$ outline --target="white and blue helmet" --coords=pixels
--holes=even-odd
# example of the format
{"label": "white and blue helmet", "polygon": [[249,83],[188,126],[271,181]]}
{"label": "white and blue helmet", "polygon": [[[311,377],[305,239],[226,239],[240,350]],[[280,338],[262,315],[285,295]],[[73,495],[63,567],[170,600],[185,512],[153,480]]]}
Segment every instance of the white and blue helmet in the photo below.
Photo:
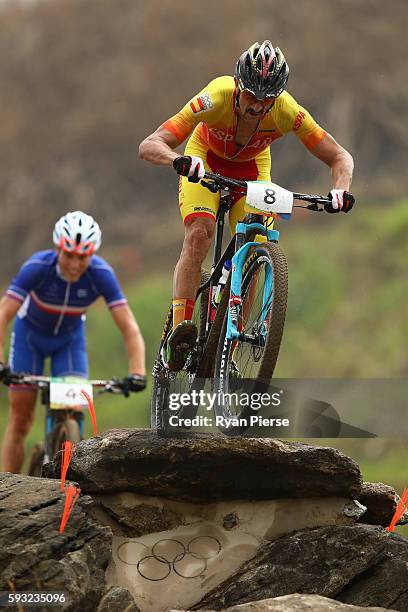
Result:
{"label": "white and blue helmet", "polygon": [[101,244],[101,231],[97,222],[89,215],[81,211],[70,212],[60,218],[55,225],[53,233],[53,241],[56,246],[66,252],[75,253],[85,255],[91,255],[98,250]]}

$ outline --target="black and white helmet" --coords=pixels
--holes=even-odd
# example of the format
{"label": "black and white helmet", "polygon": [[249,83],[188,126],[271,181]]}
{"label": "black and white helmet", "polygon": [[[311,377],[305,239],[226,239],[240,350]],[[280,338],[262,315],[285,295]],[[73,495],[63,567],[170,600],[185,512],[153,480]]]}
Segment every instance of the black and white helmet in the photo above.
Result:
{"label": "black and white helmet", "polygon": [[240,90],[247,91],[254,95],[257,99],[262,100],[279,96],[284,90],[288,81],[289,71],[289,67],[281,50],[277,47],[274,48],[272,44],[269,40],[265,40],[262,44],[255,43],[246,51],[241,55],[237,62],[235,75]]}
{"label": "black and white helmet", "polygon": [[90,255],[99,249],[101,242],[101,231],[97,222],[89,215],[79,210],[74,212],[70,212],[60,218],[55,225],[53,233],[53,241],[56,246],[64,251],[74,253],[85,255]]}

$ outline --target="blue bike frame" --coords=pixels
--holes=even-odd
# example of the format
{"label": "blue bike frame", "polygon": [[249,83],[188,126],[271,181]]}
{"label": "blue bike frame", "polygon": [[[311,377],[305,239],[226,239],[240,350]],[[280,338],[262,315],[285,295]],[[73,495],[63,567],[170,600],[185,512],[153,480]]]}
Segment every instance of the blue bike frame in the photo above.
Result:
{"label": "blue bike frame", "polygon": [[[228,340],[240,339],[241,333],[238,327],[239,317],[242,306],[241,288],[242,284],[243,269],[249,249],[254,246],[261,246],[263,243],[255,242],[246,242],[237,250],[232,259],[231,284],[231,290],[229,302],[228,313],[227,332],[226,336]],[[237,243],[245,240],[247,233],[255,230],[258,234],[266,236],[268,241],[279,242],[279,230],[267,229],[262,223],[251,223],[239,222],[236,227]],[[270,298],[273,292],[273,271],[269,266],[266,271],[263,293],[262,318],[263,322],[270,307]]]}

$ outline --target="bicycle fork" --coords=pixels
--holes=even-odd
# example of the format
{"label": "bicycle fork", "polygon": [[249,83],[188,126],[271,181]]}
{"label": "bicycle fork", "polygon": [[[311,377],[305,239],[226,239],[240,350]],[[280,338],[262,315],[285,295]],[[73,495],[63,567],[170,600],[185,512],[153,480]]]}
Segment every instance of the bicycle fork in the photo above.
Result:
{"label": "bicycle fork", "polygon": [[[279,238],[279,231],[267,229],[262,223],[249,223],[241,222],[237,224],[236,243],[236,252],[232,259],[231,282],[231,288],[228,309],[228,317],[226,338],[229,340],[240,340],[258,346],[262,337],[265,340],[266,335],[261,328],[261,336],[252,334],[246,334],[242,333],[242,319],[241,315],[243,306],[241,292],[242,284],[243,270],[249,249],[255,246],[259,247],[261,243],[253,242],[245,242],[247,233],[255,231],[259,234],[267,236],[268,241],[278,242]],[[271,268],[269,266],[266,270],[263,292],[261,318],[263,328],[265,328],[265,323],[271,303],[271,297],[273,290],[273,276]]]}

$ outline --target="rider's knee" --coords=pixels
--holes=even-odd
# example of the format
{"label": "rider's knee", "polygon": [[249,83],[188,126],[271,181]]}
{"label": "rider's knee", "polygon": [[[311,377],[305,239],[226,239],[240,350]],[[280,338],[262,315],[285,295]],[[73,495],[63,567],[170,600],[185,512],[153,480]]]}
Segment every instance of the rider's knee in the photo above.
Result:
{"label": "rider's knee", "polygon": [[192,257],[200,259],[204,259],[207,254],[210,245],[214,234],[215,227],[215,223],[213,220],[205,218],[197,218],[186,227],[186,235],[184,243],[184,249],[190,252]]}
{"label": "rider's knee", "polygon": [[25,438],[28,434],[30,430],[32,425],[33,419],[29,417],[24,418],[20,415],[12,415],[10,418],[10,424],[14,435]]}

